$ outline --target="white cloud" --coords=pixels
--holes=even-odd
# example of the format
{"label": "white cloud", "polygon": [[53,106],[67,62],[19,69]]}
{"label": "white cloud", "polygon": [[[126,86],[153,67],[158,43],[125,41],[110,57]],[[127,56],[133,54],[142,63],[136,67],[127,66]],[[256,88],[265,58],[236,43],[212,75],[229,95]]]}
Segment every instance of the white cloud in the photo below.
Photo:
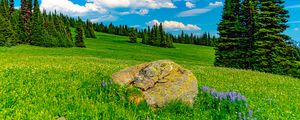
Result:
{"label": "white cloud", "polygon": [[198,9],[195,9],[184,11],[178,14],[178,17],[183,17],[196,16],[196,15],[206,13],[212,10],[213,9],[207,8],[202,8]]}
{"label": "white cloud", "polygon": [[88,3],[84,6],[81,6],[72,2],[68,0],[43,0],[40,7],[42,9],[44,9],[48,11],[52,11],[57,10],[55,11],[63,13],[65,14],[79,16],[85,14],[83,13],[92,12],[96,12],[103,13],[107,12],[107,10],[103,8],[93,5],[95,4]]}
{"label": "white cloud", "polygon": [[[45,9],[47,12],[52,11],[52,12],[56,10],[57,12],[73,16],[86,16],[95,21],[99,21],[97,19],[101,18],[101,20],[110,20],[108,19],[114,20],[118,17],[115,16],[121,15],[136,14],[141,15],[145,15],[149,13],[149,9],[171,8],[176,8],[176,7],[171,0],[85,0],[88,2],[84,5],[74,4],[71,0],[42,0],[40,9]],[[124,8],[129,10],[127,11],[123,12],[117,11],[119,10],[114,8]],[[100,16],[100,17],[91,17],[93,16]],[[101,17],[103,16],[109,17],[107,18]]]}
{"label": "white cloud", "polygon": [[223,2],[219,1],[215,1],[217,2],[211,2],[210,1],[209,6],[214,7],[219,7],[223,6]]}
{"label": "white cloud", "polygon": [[190,2],[188,0],[185,4],[187,8],[194,8],[195,6],[196,5]]}
{"label": "white cloud", "polygon": [[[201,30],[201,28],[196,25],[188,24],[186,25],[181,22],[173,21],[163,21],[162,24],[164,28],[164,29],[169,30],[192,30],[190,31],[195,30]],[[145,24],[149,25],[147,26],[151,26],[162,23],[157,20],[153,20]]]}
{"label": "white cloud", "polygon": [[114,21],[118,19],[118,17],[111,15],[102,15],[102,16],[89,20],[94,23],[101,22],[110,21]]}
{"label": "white cloud", "polygon": [[129,27],[137,28],[140,28],[142,26],[138,25],[133,25]]}
{"label": "white cloud", "polygon": [[122,12],[116,12],[117,14],[122,15],[135,14],[141,15],[145,15],[149,13],[149,10],[147,9],[141,9],[137,10],[134,10]]}
{"label": "white cloud", "polygon": [[298,28],[294,28],[294,31],[299,31],[300,29]]}
{"label": "white cloud", "polygon": [[176,7],[171,0],[86,0],[89,2],[96,4],[97,6],[101,6],[109,8],[148,8],[152,9],[167,8],[176,8]]}
{"label": "white cloud", "polygon": [[205,13],[209,12],[218,7],[224,6],[223,5],[223,3],[221,2],[215,1],[217,2],[210,2],[207,7],[194,9],[185,11],[182,12],[177,15],[179,17],[187,17],[194,16]]}

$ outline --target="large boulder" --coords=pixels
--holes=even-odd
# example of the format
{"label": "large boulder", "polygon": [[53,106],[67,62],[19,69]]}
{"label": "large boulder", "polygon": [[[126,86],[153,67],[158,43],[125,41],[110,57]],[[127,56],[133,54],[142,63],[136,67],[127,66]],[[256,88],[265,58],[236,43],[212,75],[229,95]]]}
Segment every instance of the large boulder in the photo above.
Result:
{"label": "large boulder", "polygon": [[183,68],[179,65],[171,61],[167,60],[162,60],[143,64],[128,68],[120,71],[112,75],[112,78],[115,83],[122,86],[127,85],[131,85],[140,89],[143,93],[143,97],[150,106],[155,107],[162,107],[168,103],[172,101],[181,101],[187,104],[192,105],[194,100],[198,93],[198,85],[196,77],[194,76],[192,72]]}

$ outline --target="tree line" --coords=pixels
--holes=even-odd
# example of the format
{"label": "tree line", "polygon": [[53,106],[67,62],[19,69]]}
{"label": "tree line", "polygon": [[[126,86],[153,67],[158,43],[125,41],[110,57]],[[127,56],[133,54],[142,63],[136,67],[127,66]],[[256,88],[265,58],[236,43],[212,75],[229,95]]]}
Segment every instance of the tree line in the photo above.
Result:
{"label": "tree line", "polygon": [[290,37],[282,33],[288,28],[287,21],[288,16],[288,11],[284,9],[283,0],[226,0],[222,16],[222,19],[218,26],[220,37],[216,51],[215,65],[217,66],[248,69],[284,75],[290,75],[296,77],[300,77],[300,66],[298,61],[297,63],[297,57],[299,58],[299,54],[297,55],[297,49],[289,41]]}
{"label": "tree line", "polygon": [[217,45],[218,39],[217,37],[213,35],[212,37],[211,34],[207,32],[203,33],[203,35],[199,36],[195,35],[191,33],[190,35],[188,34],[186,34],[182,31],[180,35],[173,37],[172,37],[175,43],[192,44],[198,45],[209,46],[215,47]]}
{"label": "tree line", "polygon": [[[58,14],[55,12],[51,12],[47,13],[44,9],[42,13],[39,8],[38,0],[21,0],[21,5],[20,9],[14,9],[14,0],[0,0],[0,46],[13,46],[19,44],[25,44],[37,46],[50,47],[70,47],[77,46],[79,42],[81,44],[84,44],[83,39],[84,34],[87,37],[95,37],[92,23],[88,21],[86,23],[78,19],[70,18],[62,14]],[[80,31],[78,28],[85,32],[81,37],[75,37],[78,38],[82,38],[82,42],[80,42],[77,39],[73,40],[72,33],[70,28],[71,24],[75,27],[76,25],[77,31],[77,36]],[[81,47],[85,45],[78,45]]]}
{"label": "tree line", "polygon": [[[94,23],[93,27],[94,27],[95,31],[100,32],[118,35],[124,36],[128,36],[132,38],[142,38],[142,43],[145,44],[154,46],[171,48],[174,47],[173,42],[175,43],[190,44],[200,45],[209,46],[213,46],[213,47],[217,45],[218,38],[215,36],[210,35],[210,33],[206,32],[201,36],[196,35],[192,34],[187,34],[183,32],[179,35],[175,35],[168,33],[163,29],[163,25],[162,24],[158,24],[151,27],[149,25],[147,28],[143,29],[139,29],[130,27],[126,25],[120,25],[116,26],[111,23],[107,26],[105,24],[101,23]],[[134,39],[130,39],[131,44],[137,41]]]}

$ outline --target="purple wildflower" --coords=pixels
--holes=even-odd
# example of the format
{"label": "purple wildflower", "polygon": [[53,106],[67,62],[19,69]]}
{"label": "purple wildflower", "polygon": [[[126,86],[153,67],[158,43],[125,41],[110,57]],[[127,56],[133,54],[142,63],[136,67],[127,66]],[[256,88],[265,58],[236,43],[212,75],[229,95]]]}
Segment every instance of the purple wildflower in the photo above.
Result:
{"label": "purple wildflower", "polygon": [[239,120],[243,119],[242,118],[242,116],[241,112],[238,112],[238,114]]}
{"label": "purple wildflower", "polygon": [[202,92],[209,92],[210,91],[210,87],[206,86],[205,85],[202,89]]}
{"label": "purple wildflower", "polygon": [[104,86],[105,88],[106,84],[104,80],[103,79],[101,84],[103,88]]}
{"label": "purple wildflower", "polygon": [[251,118],[253,114],[253,110],[249,110],[248,113]]}

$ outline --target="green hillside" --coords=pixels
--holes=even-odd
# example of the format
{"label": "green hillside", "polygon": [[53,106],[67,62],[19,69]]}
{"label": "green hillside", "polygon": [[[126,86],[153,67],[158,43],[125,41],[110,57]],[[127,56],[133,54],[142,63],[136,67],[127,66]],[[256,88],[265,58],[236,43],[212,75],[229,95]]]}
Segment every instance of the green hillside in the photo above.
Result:
{"label": "green hillside", "polygon": [[300,119],[300,79],[283,76],[250,71],[214,67],[214,49],[210,47],[191,45],[175,44],[176,48],[168,49],[149,46],[141,44],[133,44],[126,42],[128,37],[117,36],[101,33],[97,33],[97,39],[85,39],[87,48],[82,49],[78,48],[46,48],[23,45],[9,48],[0,47],[0,119],[54,119],[60,116],[64,116],[68,119],[145,119],[149,117],[153,119],[210,119],[211,114],[209,110],[205,110],[197,107],[197,102],[194,109],[181,113],[175,114],[171,111],[153,111],[149,108],[145,106],[136,106],[126,103],[126,101],[118,98],[114,93],[122,88],[115,87],[112,89],[108,89],[101,87],[101,81],[109,82],[111,74],[129,66],[151,61],[165,59],[170,59],[193,71],[199,81],[199,86],[210,86],[215,88],[219,91],[236,91],[241,93],[246,96],[249,102],[249,108],[255,111],[255,114],[266,119]]}

